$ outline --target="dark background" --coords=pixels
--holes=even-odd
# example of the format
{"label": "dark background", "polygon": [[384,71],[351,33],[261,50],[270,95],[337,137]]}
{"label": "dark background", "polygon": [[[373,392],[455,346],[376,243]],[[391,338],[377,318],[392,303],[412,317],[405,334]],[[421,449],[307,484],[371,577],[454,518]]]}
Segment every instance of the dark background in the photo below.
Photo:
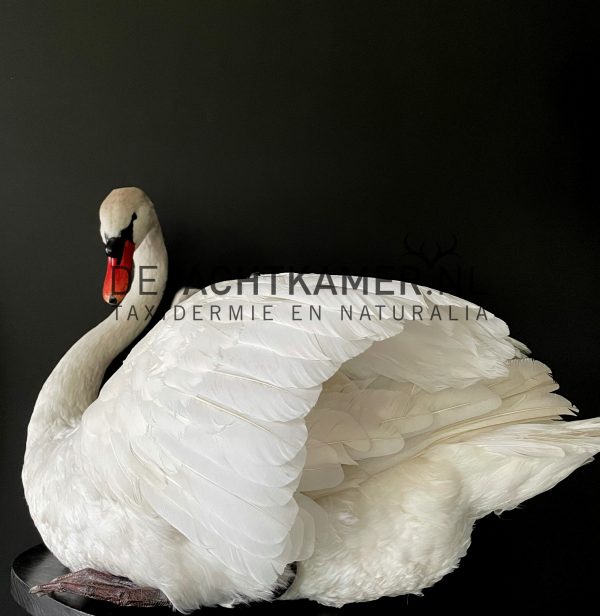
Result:
{"label": "dark background", "polygon": [[[142,186],[156,203],[170,252],[171,278],[168,295],[185,282],[199,285],[260,270],[328,271],[380,274],[428,283],[480,303],[509,322],[514,336],[527,342],[539,359],[551,365],[564,395],[576,402],[584,418],[598,413],[598,230],[591,213],[596,201],[598,102],[598,17],[591,2],[399,2],[61,1],[0,1],[0,184],[2,275],[0,406],[2,589],[7,590],[10,559],[39,540],[27,512],[19,478],[28,418],[43,380],[70,345],[108,312],[100,294],[105,261],[98,233],[97,207],[110,188],[127,185]],[[511,612],[565,608],[596,598],[598,579],[600,462],[585,466],[557,488],[498,518],[492,516],[477,524],[471,549],[459,568],[423,596],[380,601],[373,607],[389,612],[498,607]],[[2,614],[20,614],[5,592],[0,600]],[[314,604],[303,608],[318,614],[329,611]],[[344,612],[364,612],[366,606],[349,606]]]}

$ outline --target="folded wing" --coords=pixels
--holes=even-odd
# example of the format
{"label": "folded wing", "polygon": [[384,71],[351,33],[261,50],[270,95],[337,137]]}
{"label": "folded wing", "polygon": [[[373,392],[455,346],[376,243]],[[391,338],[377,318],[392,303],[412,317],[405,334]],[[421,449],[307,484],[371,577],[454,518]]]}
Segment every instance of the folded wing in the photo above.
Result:
{"label": "folded wing", "polygon": [[[340,318],[340,306],[349,302],[374,309],[383,298],[352,293],[340,296],[334,287],[313,296],[318,277],[305,277],[308,293],[294,294],[289,291],[287,275],[276,279],[260,278],[256,287],[237,295],[222,296],[203,290],[169,311],[166,316],[130,353],[123,365],[103,387],[98,398],[86,411],[77,437],[86,471],[99,490],[111,497],[158,514],[221,567],[254,580],[257,587],[271,588],[288,563],[310,555],[314,516],[305,514],[309,505],[297,491],[305,465],[307,432],[305,417],[316,404],[324,382],[331,378],[345,362],[365,351],[374,342],[401,333],[405,323],[388,318],[360,321]],[[386,306],[419,305],[425,302],[413,289],[405,295],[385,298]],[[311,307],[320,311],[319,319],[310,317]]]}

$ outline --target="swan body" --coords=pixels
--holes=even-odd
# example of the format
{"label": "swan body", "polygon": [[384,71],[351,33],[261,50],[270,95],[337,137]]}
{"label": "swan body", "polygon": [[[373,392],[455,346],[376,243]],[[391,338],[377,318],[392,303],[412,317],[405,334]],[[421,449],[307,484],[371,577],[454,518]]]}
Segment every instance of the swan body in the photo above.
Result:
{"label": "swan body", "polygon": [[527,348],[510,338],[505,322],[467,302],[423,287],[401,284],[401,292],[374,294],[340,277],[277,275],[224,283],[208,289],[178,294],[171,310],[132,350],[120,369],[99,389],[108,363],[142,331],[161,299],[166,279],[167,257],[154,206],[141,190],[132,188],[114,190],[100,207],[101,234],[105,242],[126,240],[134,244],[135,280],[117,310],[73,346],[43,385],[29,426],[23,480],[31,515],[46,545],[72,571],[89,568],[128,578],[139,585],[159,589],[182,613],[203,606],[269,598],[290,576],[288,564],[298,562],[297,574],[282,599],[309,598],[331,606],[422,591],[456,567],[468,548],[473,522],[488,513],[511,508],[556,484],[600,450],[600,420],[562,421],[561,416],[575,414],[569,402],[553,392],[557,388],[546,366],[527,357]]}

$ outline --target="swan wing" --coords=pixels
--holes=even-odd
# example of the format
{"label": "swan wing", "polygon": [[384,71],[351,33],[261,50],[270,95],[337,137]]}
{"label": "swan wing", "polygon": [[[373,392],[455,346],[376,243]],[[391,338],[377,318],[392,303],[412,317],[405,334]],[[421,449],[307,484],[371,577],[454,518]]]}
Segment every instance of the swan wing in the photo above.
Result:
{"label": "swan wing", "polygon": [[[352,289],[342,289],[340,279],[306,276],[298,288],[291,289],[288,275],[257,278],[256,284],[243,285],[239,293],[221,295],[223,289],[203,290],[173,308],[133,349],[120,368],[104,385],[97,400],[85,411],[78,435],[82,463],[97,489],[111,498],[161,517],[213,560],[220,562],[224,571],[245,576],[256,588],[271,589],[287,563],[309,556],[314,520],[319,517],[298,489],[305,466],[308,429],[305,418],[318,402],[323,383],[332,378],[344,363],[366,351],[374,343],[400,334],[406,322],[390,317],[393,306],[426,306],[420,291],[411,287],[394,296],[369,295]],[[376,311],[381,304],[389,310],[380,319],[341,319],[341,305]]]}
{"label": "swan wing", "polygon": [[555,420],[575,413],[568,400],[552,392],[558,388],[547,366],[527,357],[528,348],[509,337],[506,323],[461,299],[422,288],[426,306],[420,319],[407,320],[401,334],[374,342],[368,349],[346,362],[334,376],[324,384],[319,400],[306,419],[309,430],[306,465],[299,489],[314,499],[357,486],[371,477],[417,455],[435,443],[464,438],[466,434],[493,429],[504,424]]}

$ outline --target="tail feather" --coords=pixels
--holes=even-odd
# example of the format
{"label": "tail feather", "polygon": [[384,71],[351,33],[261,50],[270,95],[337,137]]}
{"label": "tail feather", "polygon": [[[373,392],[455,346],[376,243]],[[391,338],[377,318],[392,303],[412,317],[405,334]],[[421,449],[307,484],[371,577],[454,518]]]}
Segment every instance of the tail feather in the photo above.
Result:
{"label": "tail feather", "polygon": [[600,451],[600,418],[576,421],[550,421],[543,423],[528,423],[502,426],[496,429],[484,430],[471,434],[459,443],[446,443],[437,448],[437,455],[448,456],[459,471],[468,490],[475,517],[481,517],[493,511],[497,512],[514,508],[524,501],[551,488],[589,460]]}

